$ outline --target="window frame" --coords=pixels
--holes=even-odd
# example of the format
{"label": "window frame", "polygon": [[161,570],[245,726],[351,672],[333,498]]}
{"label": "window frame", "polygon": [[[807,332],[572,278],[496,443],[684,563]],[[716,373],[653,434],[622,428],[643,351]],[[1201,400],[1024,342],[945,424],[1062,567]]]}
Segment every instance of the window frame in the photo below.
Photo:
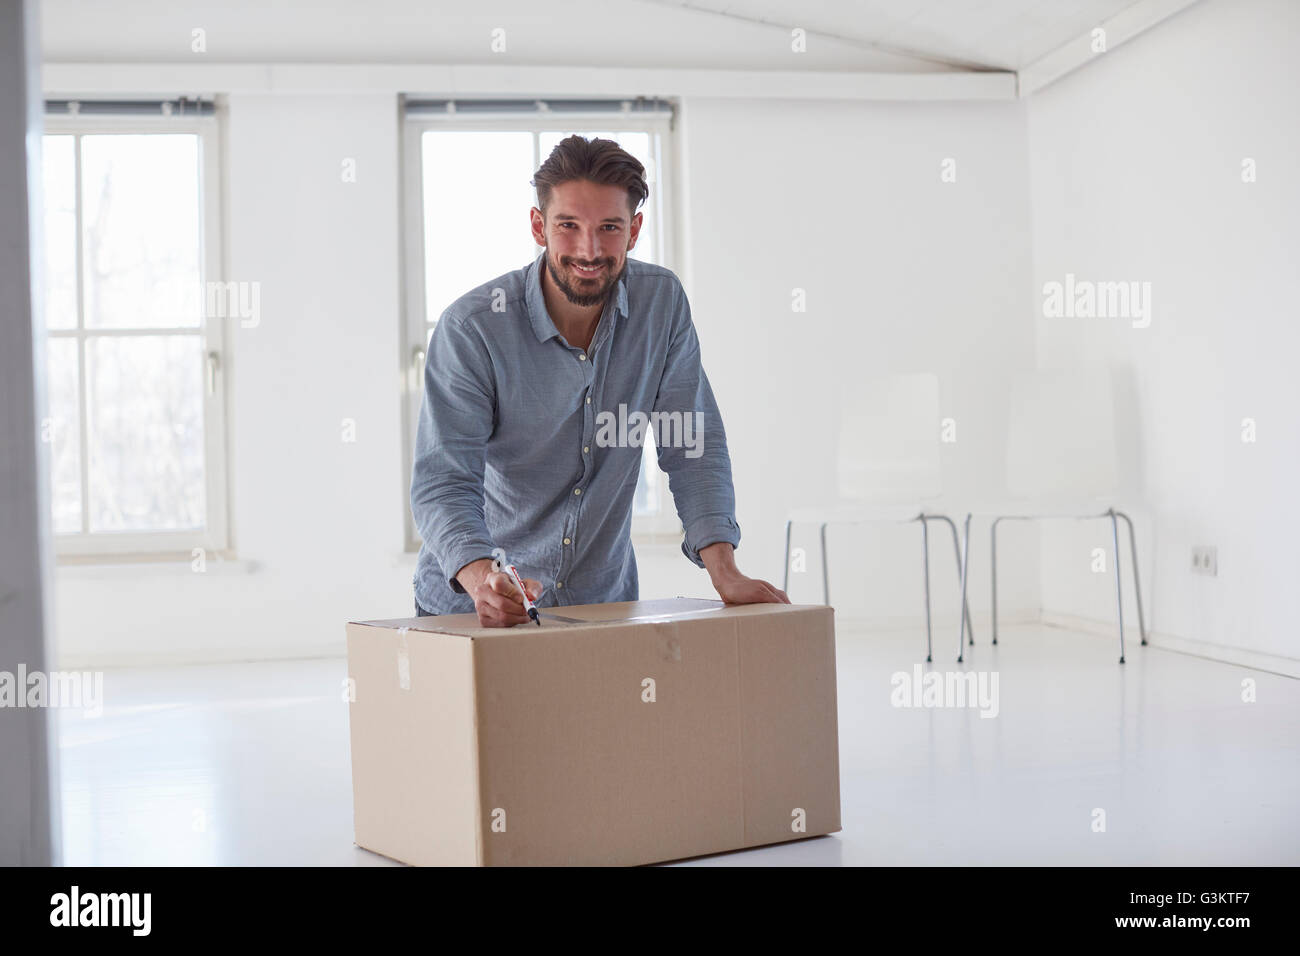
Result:
{"label": "window frame", "polygon": [[[401,116],[402,197],[401,207],[403,294],[400,370],[403,437],[402,477],[405,553],[417,552],[421,544],[410,505],[410,486],[413,469],[415,435],[423,394],[424,362],[432,328],[428,323],[425,296],[424,204],[421,145],[423,132],[460,130],[532,132],[535,171],[540,165],[539,140],[540,133],[582,130],[647,132],[656,138],[655,181],[642,211],[658,217],[656,261],[675,272],[681,237],[675,187],[677,155],[673,117],[601,112],[540,112],[533,114],[504,114],[495,116],[407,114]],[[660,467],[655,487],[658,509],[654,515],[633,515],[631,532],[635,544],[680,544],[685,535],[668,487],[668,476]]]}
{"label": "window frame", "polygon": [[[89,329],[85,327],[83,285],[82,182],[80,139],[84,135],[195,134],[198,138],[201,264],[201,284],[224,281],[224,234],[222,226],[222,155],[223,111],[219,105],[210,115],[46,114],[42,136],[73,135],[76,176],[76,237],[77,325],[71,329],[44,329],[47,340],[70,338],[78,343],[79,452],[82,531],[52,534],[58,564],[153,560],[191,560],[197,549],[212,557],[230,557],[231,546],[226,424],[225,317],[208,317],[204,307],[199,328],[167,328]],[[169,531],[89,531],[89,518],[86,341],[96,337],[132,337],[154,335],[196,335],[202,342],[205,381],[203,385],[205,528]]]}

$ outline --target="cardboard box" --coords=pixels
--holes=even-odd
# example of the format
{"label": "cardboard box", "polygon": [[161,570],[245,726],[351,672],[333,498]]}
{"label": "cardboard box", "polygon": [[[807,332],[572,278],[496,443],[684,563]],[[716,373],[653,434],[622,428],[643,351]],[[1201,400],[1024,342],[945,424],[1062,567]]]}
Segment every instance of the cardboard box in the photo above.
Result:
{"label": "cardboard box", "polygon": [[349,704],[356,845],[417,865],[632,865],[684,858],[832,833],[841,830],[833,608],[821,606],[770,604],[727,606],[717,601],[676,599],[543,609],[542,627],[480,628],[473,614],[348,623],[348,664],[355,695]]}

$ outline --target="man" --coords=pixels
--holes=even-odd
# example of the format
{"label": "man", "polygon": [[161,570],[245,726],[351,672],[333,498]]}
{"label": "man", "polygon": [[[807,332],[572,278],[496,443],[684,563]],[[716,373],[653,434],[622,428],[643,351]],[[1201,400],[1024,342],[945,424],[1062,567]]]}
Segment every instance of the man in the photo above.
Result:
{"label": "man", "polygon": [[724,427],[705,373],[686,295],[672,271],[628,258],[643,222],[638,207],[648,194],[642,164],[611,141],[570,136],[558,145],[533,179],[539,202],[531,211],[532,237],[543,250],[532,265],[499,277],[462,296],[443,313],[429,344],[411,487],[412,514],[423,541],[414,580],[417,615],[476,612],[483,627],[528,623],[521,595],[501,565],[515,564],[530,598],[541,607],[637,600],[639,580],[630,535],[633,499],[642,458],[643,431],[609,428],[615,415],[632,422],[636,412],[659,423],[657,453],[685,531],[682,552],[708,575],[726,603],[790,602],[784,591],[740,573],[732,554],[740,539]]}

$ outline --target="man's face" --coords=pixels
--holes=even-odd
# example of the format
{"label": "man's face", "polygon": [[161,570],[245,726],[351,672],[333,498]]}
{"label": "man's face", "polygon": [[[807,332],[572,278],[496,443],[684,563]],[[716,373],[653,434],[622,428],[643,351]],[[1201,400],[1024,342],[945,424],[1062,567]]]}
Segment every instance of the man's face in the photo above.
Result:
{"label": "man's face", "polygon": [[603,303],[625,269],[627,252],[634,247],[642,221],[642,214],[630,215],[628,191],[620,186],[599,185],[583,179],[553,186],[545,219],[537,208],[532,209],[532,228],[535,241],[546,248],[546,265],[552,281],[573,305],[592,306]]}

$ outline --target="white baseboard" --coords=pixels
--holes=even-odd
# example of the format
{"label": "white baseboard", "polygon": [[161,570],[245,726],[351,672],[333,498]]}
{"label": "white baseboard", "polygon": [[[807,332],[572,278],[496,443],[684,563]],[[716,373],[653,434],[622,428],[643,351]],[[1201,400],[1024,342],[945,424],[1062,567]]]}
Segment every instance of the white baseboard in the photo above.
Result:
{"label": "white baseboard", "polygon": [[[1185,638],[1158,631],[1148,633],[1148,646],[1300,679],[1300,660],[1248,649],[1233,647]],[[1088,634],[1107,637],[1113,640],[1118,637],[1115,621],[1107,621],[1059,612],[1045,610],[1042,614],[1043,625],[1065,628]],[[1129,623],[1126,616],[1125,647],[1140,646],[1140,636],[1136,622]]]}
{"label": "white baseboard", "polygon": [[[925,626],[924,615],[875,616],[845,613],[837,608],[835,618],[837,624],[857,629],[880,630],[923,630]],[[1029,609],[1000,609],[998,616],[998,627],[1042,623],[1039,609]],[[991,634],[992,625],[991,614],[987,612],[972,611],[972,627],[976,640],[980,642],[982,634]],[[954,633],[957,626],[957,614],[950,611],[943,615],[935,616],[931,623],[932,631],[937,632],[950,627]]]}
{"label": "white baseboard", "polygon": [[251,648],[215,651],[211,648],[199,648],[186,652],[133,652],[118,654],[79,654],[59,655],[57,669],[67,671],[90,671],[129,668],[160,668],[196,665],[275,662],[328,658],[346,659],[346,646],[343,640],[326,644],[286,649],[280,652]]}

